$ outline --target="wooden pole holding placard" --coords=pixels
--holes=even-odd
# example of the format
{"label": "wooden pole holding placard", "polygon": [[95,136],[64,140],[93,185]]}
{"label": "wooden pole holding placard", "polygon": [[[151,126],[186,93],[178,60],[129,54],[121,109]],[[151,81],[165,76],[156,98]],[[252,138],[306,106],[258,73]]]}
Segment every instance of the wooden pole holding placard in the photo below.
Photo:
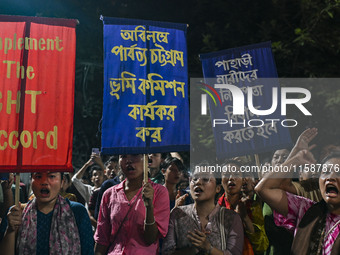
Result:
{"label": "wooden pole holding placard", "polygon": [[256,165],[258,170],[257,175],[256,177],[259,178],[260,177],[260,173],[259,172],[263,170],[261,169],[260,168],[260,162],[259,155],[258,154],[254,154],[255,162]]}
{"label": "wooden pole holding placard", "polygon": [[[144,165],[143,163],[144,168],[143,171],[144,169],[144,173],[143,182],[144,184],[148,183],[148,154],[144,154],[144,163],[143,161]],[[144,201],[144,205],[147,206],[148,206],[148,202],[146,201]]]}
{"label": "wooden pole holding placard", "polygon": [[260,164],[259,155],[257,154],[254,155],[255,159],[255,162],[257,167],[260,167]]}
{"label": "wooden pole holding placard", "polygon": [[144,167],[144,177],[143,181],[144,183],[148,183],[148,154],[144,154],[144,165],[143,163]]}
{"label": "wooden pole holding placard", "polygon": [[16,173],[15,188],[15,205],[18,206],[19,206],[20,196],[20,173]]}

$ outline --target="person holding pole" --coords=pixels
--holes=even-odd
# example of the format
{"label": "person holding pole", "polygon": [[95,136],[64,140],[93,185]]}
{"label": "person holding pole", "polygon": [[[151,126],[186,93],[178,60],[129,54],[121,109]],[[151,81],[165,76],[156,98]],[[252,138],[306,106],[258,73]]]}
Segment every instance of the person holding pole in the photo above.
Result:
{"label": "person holding pole", "polygon": [[6,213],[10,206],[12,206],[14,203],[13,194],[11,189],[12,185],[14,182],[14,176],[11,172],[9,175],[8,173],[8,179],[6,180],[1,180],[0,190],[1,189],[2,189],[3,195],[3,200],[0,204],[0,219],[4,218],[3,217]]}
{"label": "person holding pole", "polygon": [[91,223],[85,207],[79,203],[70,201],[62,197],[59,193],[63,183],[63,174],[59,172],[32,173],[32,188],[35,198],[27,203],[26,207],[22,211],[20,202],[10,208],[6,218],[0,224],[7,224],[5,235],[0,243],[0,249],[2,254],[11,255],[18,254],[47,255],[74,254],[89,255],[93,254],[93,240]]}
{"label": "person holding pole", "polygon": [[97,223],[97,229],[94,236],[95,242],[95,255],[111,254],[157,254],[159,239],[167,234],[170,213],[169,204],[169,196],[166,188],[159,184],[155,184],[149,180],[147,174],[148,170],[147,166],[148,162],[146,155],[138,154],[119,155],[119,164],[126,178],[123,182],[108,189],[103,195]]}
{"label": "person holding pole", "polygon": [[[88,208],[88,205],[90,201],[91,196],[93,193],[93,191],[101,186],[104,180],[104,177],[105,167],[101,159],[99,152],[92,152],[90,159],[86,162],[78,172],[74,174],[72,178],[72,182],[77,191],[79,192],[82,197],[85,201],[85,207]],[[91,181],[93,181],[94,186],[87,184],[85,184],[81,181],[85,173],[90,166],[91,168]]]}

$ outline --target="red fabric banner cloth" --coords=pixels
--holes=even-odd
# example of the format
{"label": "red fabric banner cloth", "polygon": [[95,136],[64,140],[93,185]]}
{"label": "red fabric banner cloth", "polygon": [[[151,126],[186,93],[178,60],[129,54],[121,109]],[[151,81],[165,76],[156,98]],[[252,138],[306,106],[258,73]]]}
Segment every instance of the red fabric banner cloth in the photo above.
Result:
{"label": "red fabric banner cloth", "polygon": [[75,27],[78,21],[61,19],[24,17],[20,16],[0,16],[0,172],[21,172],[44,171],[72,171],[72,149],[73,127],[74,101],[75,60],[76,36]]}

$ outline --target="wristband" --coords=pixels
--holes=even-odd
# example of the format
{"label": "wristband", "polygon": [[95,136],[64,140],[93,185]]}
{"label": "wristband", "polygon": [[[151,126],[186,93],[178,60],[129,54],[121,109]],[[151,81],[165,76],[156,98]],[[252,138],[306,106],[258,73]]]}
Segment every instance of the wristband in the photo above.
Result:
{"label": "wristband", "polygon": [[146,226],[150,226],[155,224],[155,218],[154,221],[151,223],[147,223],[144,219],[144,223]]}

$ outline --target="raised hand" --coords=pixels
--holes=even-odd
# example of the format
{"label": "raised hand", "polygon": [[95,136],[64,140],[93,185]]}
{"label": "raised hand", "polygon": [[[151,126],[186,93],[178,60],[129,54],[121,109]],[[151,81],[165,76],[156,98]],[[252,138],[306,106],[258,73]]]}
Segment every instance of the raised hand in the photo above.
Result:
{"label": "raised hand", "polygon": [[8,180],[2,181],[1,182],[2,187],[4,191],[10,190],[12,186],[12,185],[14,182],[14,175],[15,174],[11,173],[10,172]]}
{"label": "raised hand", "polygon": [[312,153],[308,150],[301,150],[303,151],[299,151],[292,159],[294,165],[314,164],[316,163],[316,161]]}
{"label": "raised hand", "polygon": [[182,195],[181,197],[180,192],[181,191],[178,191],[176,196],[175,207],[181,206],[185,205],[185,202],[186,198],[190,195],[186,194]]}
{"label": "raised hand", "polygon": [[315,148],[317,146],[314,144],[310,146],[309,143],[317,136],[318,132],[317,133],[317,128],[309,128],[304,131],[301,134],[298,138],[294,146],[287,159],[288,160],[294,157],[299,151],[304,150],[311,150]]}
{"label": "raised hand", "polygon": [[316,137],[318,133],[317,128],[309,128],[304,131],[303,131],[297,140],[295,147],[299,149],[300,150],[312,150],[316,145],[314,144],[310,146],[309,143]]}
{"label": "raised hand", "polygon": [[91,156],[91,160],[98,165],[102,166],[101,165],[103,164],[102,161],[100,154],[94,153],[92,153]]}

